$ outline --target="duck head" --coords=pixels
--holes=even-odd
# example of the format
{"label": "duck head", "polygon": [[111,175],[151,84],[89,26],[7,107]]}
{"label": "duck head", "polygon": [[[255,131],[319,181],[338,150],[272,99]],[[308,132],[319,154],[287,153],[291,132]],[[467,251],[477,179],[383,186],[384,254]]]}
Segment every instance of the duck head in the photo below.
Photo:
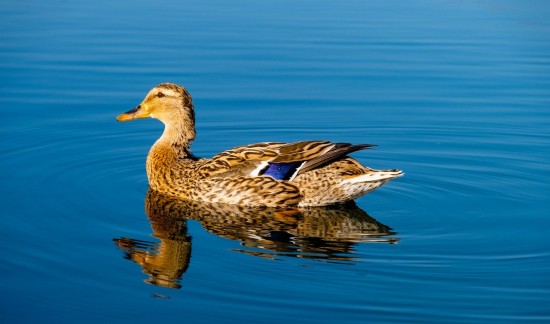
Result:
{"label": "duck head", "polygon": [[195,136],[195,118],[193,105],[191,96],[186,89],[178,85],[171,83],[162,83],[151,89],[142,102],[133,109],[117,116],[117,121],[124,122],[144,118],[154,118],[163,122],[167,129],[175,130],[184,134],[188,141],[193,140]]}

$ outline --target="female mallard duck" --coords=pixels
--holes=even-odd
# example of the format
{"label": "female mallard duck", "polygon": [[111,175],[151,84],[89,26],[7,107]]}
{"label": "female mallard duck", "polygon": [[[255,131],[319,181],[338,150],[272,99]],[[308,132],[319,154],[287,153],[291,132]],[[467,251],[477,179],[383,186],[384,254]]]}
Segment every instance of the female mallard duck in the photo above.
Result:
{"label": "female mallard duck", "polygon": [[208,202],[258,206],[302,207],[331,205],[353,200],[404,174],[398,170],[376,170],[363,166],[346,154],[375,146],[370,144],[353,145],[346,143],[334,143],[326,141],[308,141],[292,143],[266,142],[237,147],[221,153],[210,159],[198,158],[191,154],[190,145],[195,137],[195,116],[191,96],[183,87],[169,83],[163,83],[152,89],[137,107],[116,117],[119,122],[149,117],[158,119],[165,124],[164,132],[152,147],[147,157],[146,168],[150,187],[156,191],[186,199]]}

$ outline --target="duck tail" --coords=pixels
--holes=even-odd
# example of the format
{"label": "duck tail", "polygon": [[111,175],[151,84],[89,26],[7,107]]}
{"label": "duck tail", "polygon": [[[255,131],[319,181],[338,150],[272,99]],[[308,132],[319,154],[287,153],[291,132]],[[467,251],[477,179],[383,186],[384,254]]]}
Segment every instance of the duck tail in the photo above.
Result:
{"label": "duck tail", "polygon": [[390,170],[370,170],[366,173],[361,175],[344,180],[342,184],[349,184],[369,182],[375,182],[382,181],[386,182],[405,175],[403,171],[395,169]]}

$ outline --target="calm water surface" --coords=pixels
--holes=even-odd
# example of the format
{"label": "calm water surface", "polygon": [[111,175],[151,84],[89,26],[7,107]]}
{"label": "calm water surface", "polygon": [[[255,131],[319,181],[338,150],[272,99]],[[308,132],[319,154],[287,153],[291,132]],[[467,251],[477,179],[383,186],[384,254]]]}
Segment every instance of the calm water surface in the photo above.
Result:
{"label": "calm water surface", "polygon": [[[423,322],[550,322],[550,220],[548,154],[550,135],[550,6],[544,1],[354,1],[335,3],[328,1],[210,1],[117,1],[29,1],[5,3],[0,14],[0,65],[2,213],[0,231],[2,244],[0,316],[7,323],[56,322],[132,322],[161,321],[197,323],[217,322],[306,323]],[[261,141],[291,141],[314,139],[379,144],[375,150],[354,153],[354,157],[374,168],[402,168],[407,174],[345,207],[295,212],[190,204],[149,192],[144,166],[146,152],[162,131],[162,124],[150,119],[119,125],[113,117],[135,106],[153,85],[168,81],[185,85],[194,97],[199,131],[193,153],[207,157],[234,146]]]}

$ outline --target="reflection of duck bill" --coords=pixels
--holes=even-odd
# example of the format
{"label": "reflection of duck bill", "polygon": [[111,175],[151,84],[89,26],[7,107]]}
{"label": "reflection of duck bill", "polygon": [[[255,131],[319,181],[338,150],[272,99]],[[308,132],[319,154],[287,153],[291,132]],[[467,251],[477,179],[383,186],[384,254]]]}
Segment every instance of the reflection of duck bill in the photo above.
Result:
{"label": "reflection of duck bill", "polygon": [[260,208],[253,208],[235,205],[213,204],[183,200],[167,196],[149,189],[145,202],[146,211],[154,232],[153,236],[159,239],[158,243],[126,238],[114,239],[116,245],[125,252],[125,258],[138,263],[149,277],[146,282],[154,285],[172,288],[180,288],[180,278],[189,266],[191,255],[191,237],[187,235],[187,219],[199,221],[206,230],[219,236],[240,241],[242,248],[234,251],[270,259],[276,259],[282,257],[295,257],[325,260],[351,261],[356,259],[353,253],[353,245],[359,242],[379,242],[394,243],[398,241],[389,227],[378,222],[352,202],[345,205],[322,208],[292,209],[285,210],[264,207]]}

